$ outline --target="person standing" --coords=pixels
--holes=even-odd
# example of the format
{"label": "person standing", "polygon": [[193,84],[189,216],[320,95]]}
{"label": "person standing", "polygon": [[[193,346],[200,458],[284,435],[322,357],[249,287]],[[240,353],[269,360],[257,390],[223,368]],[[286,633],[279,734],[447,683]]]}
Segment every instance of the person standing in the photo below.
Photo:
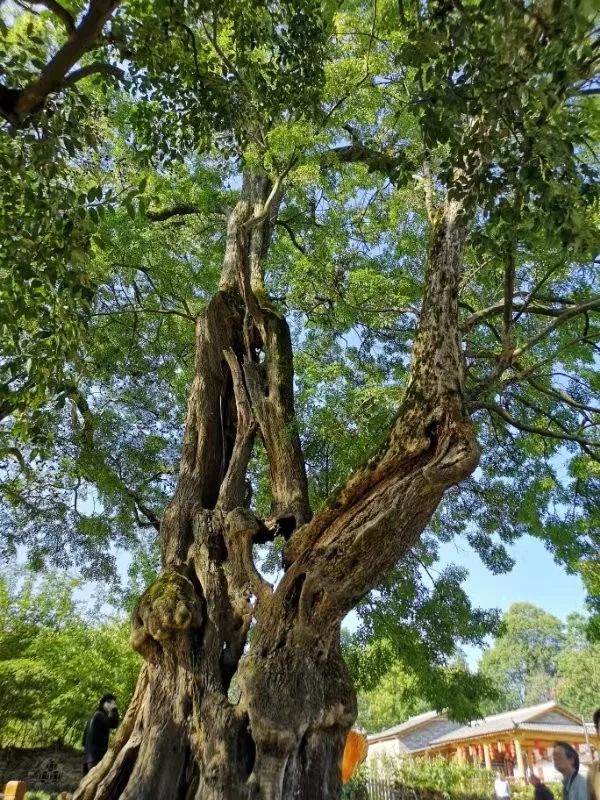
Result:
{"label": "person standing", "polygon": [[102,696],[97,709],[87,723],[83,735],[84,757],[83,773],[84,775],[100,762],[108,750],[110,731],[118,726],[119,718],[115,695],[110,693]]}
{"label": "person standing", "polygon": [[[600,800],[600,760],[596,759],[592,763],[589,768],[587,775],[588,795],[590,800]],[[593,715],[593,722],[596,733],[600,738],[600,709],[597,709]]]}
{"label": "person standing", "polygon": [[496,800],[510,800],[510,796],[511,796],[509,783],[499,770],[496,774],[496,778],[494,784],[494,791]]}
{"label": "person standing", "polygon": [[534,800],[554,800],[551,790],[546,786],[539,776],[532,774],[530,777],[530,782],[534,789]]}
{"label": "person standing", "polygon": [[565,742],[558,742],[554,745],[553,758],[555,767],[563,776],[563,800],[588,800],[587,782],[583,776],[579,774],[579,758],[575,749],[569,744]]}

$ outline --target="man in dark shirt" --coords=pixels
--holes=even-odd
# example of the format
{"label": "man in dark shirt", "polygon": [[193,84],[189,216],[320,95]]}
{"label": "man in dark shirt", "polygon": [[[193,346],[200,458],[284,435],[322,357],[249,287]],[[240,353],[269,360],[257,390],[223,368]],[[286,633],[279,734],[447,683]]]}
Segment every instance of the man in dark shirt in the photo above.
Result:
{"label": "man in dark shirt", "polygon": [[530,775],[530,782],[534,789],[534,800],[555,800],[552,792],[537,775]]}
{"label": "man in dark shirt", "polygon": [[86,725],[83,736],[84,756],[84,765],[83,769],[84,775],[102,760],[108,749],[110,730],[117,727],[119,720],[118,710],[116,704],[116,697],[112,694],[105,694],[101,699],[97,709]]}

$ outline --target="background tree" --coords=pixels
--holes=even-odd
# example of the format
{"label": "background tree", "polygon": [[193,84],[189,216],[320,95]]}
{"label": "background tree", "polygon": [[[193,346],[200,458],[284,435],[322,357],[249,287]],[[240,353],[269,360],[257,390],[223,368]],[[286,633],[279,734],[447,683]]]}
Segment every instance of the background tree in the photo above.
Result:
{"label": "background tree", "polygon": [[600,705],[598,701],[600,689],[600,670],[598,666],[598,657],[600,653],[600,647],[597,641],[589,642],[587,620],[580,615],[571,614],[567,619],[563,649],[557,661],[557,671],[556,694],[558,700],[571,710],[580,715],[587,721],[591,720],[594,712]]}
{"label": "background tree", "polygon": [[516,603],[511,606],[502,619],[500,633],[492,647],[485,651],[480,662],[480,672],[496,686],[500,696],[490,709],[498,712],[517,708],[523,705],[531,705],[556,699],[556,683],[561,655],[565,646],[565,637],[561,621],[542,609],[527,603]]}
{"label": "background tree", "polygon": [[[385,649],[380,642],[370,644],[358,659],[362,670],[354,671],[355,661],[350,657],[349,663],[357,690],[358,715],[356,722],[370,734],[406,721],[410,717],[437,708],[445,711],[452,720],[471,720],[480,717],[482,705],[488,698],[495,698],[494,687],[479,675],[471,673],[464,658],[459,653],[437,672],[418,669],[408,669],[397,659],[382,674],[375,663],[377,659],[373,651]],[[372,675],[380,675],[379,680],[374,679]]]}
{"label": "background tree", "polygon": [[73,599],[77,584],[52,573],[38,581],[26,573],[16,573],[0,578],[0,686],[6,706],[0,725],[0,741],[3,747],[12,746],[26,747],[47,746],[56,742],[79,747],[84,725],[102,695],[110,689],[118,696],[120,707],[126,708],[134,690],[140,666],[140,659],[129,649],[127,625],[121,617],[107,618],[92,611],[84,615]]}
{"label": "background tree", "polygon": [[412,716],[429,710],[429,704],[418,695],[418,690],[413,676],[404,672],[399,665],[394,665],[384,674],[375,688],[365,692],[360,692],[357,697],[358,707],[357,723],[368,733],[376,732],[397,725]]}
{"label": "background tree", "polygon": [[[106,123],[95,180],[107,208],[96,235],[84,240],[94,285],[93,311],[77,303],[89,330],[75,339],[79,359],[61,355],[57,372],[69,381],[34,379],[47,445],[38,453],[13,401],[1,431],[8,458],[3,488],[9,548],[23,543],[35,560],[79,558],[83,566],[109,568],[115,542],[134,549],[149,576],[160,549],[161,571],[135,607],[132,640],[146,664],[113,750],[76,793],[78,798],[338,797],[340,748],[357,712],[353,686],[340,652],[340,621],[358,603],[364,638],[400,603],[398,626],[384,626],[389,640],[416,654],[415,673],[442,675],[452,633],[430,623],[436,607],[442,620],[457,619],[465,638],[482,636],[483,614],[469,614],[455,579],[429,597],[422,587],[439,541],[463,532],[493,570],[510,566],[504,544],[529,531],[541,537],[571,569],[596,555],[593,463],[599,460],[594,362],[597,349],[599,289],[594,267],[596,175],[587,149],[595,144],[589,97],[583,96],[597,60],[590,9],[492,2],[467,5],[349,3],[337,11],[314,3],[136,4],[123,7],[113,21],[130,60],[123,91],[106,92]],[[258,545],[282,553],[275,587],[260,574]],[[15,401],[29,381],[19,370],[7,390]],[[90,176],[81,153],[64,165]],[[241,691],[236,704],[227,695],[234,675]],[[29,298],[36,277],[15,283]],[[173,458],[186,417],[179,468]],[[89,194],[74,203],[87,210]]]}

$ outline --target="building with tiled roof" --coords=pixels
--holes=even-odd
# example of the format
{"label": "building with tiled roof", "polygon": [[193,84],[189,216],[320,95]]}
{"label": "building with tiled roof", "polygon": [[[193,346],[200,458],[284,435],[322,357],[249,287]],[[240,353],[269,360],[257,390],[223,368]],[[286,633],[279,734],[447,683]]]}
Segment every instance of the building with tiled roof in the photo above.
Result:
{"label": "building with tiled roof", "polygon": [[466,725],[454,722],[445,713],[429,712],[412,717],[403,723],[368,736],[369,760],[384,756],[441,756],[491,769],[499,769],[509,776],[524,777],[530,770],[543,775],[546,780],[556,778],[552,764],[552,747],[556,741],[567,741],[579,750],[582,764],[590,763],[596,743],[595,731],[591,723],[584,724],[578,717],[553,701],[475,720]]}

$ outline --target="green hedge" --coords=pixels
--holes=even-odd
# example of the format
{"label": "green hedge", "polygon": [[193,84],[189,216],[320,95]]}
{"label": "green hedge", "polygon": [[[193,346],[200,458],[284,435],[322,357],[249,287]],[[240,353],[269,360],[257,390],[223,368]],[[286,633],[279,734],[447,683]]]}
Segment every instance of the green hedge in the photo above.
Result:
{"label": "green hedge", "polygon": [[[369,778],[388,782],[402,798],[424,800],[490,800],[493,796],[494,774],[489,771],[456,762],[450,762],[443,758],[430,759],[408,758],[384,758],[363,766],[357,775],[344,789],[343,800],[367,800],[366,783]],[[518,780],[511,784],[512,800],[533,800],[533,787]],[[562,788],[561,783],[547,784],[553,793],[555,800],[562,800]]]}

